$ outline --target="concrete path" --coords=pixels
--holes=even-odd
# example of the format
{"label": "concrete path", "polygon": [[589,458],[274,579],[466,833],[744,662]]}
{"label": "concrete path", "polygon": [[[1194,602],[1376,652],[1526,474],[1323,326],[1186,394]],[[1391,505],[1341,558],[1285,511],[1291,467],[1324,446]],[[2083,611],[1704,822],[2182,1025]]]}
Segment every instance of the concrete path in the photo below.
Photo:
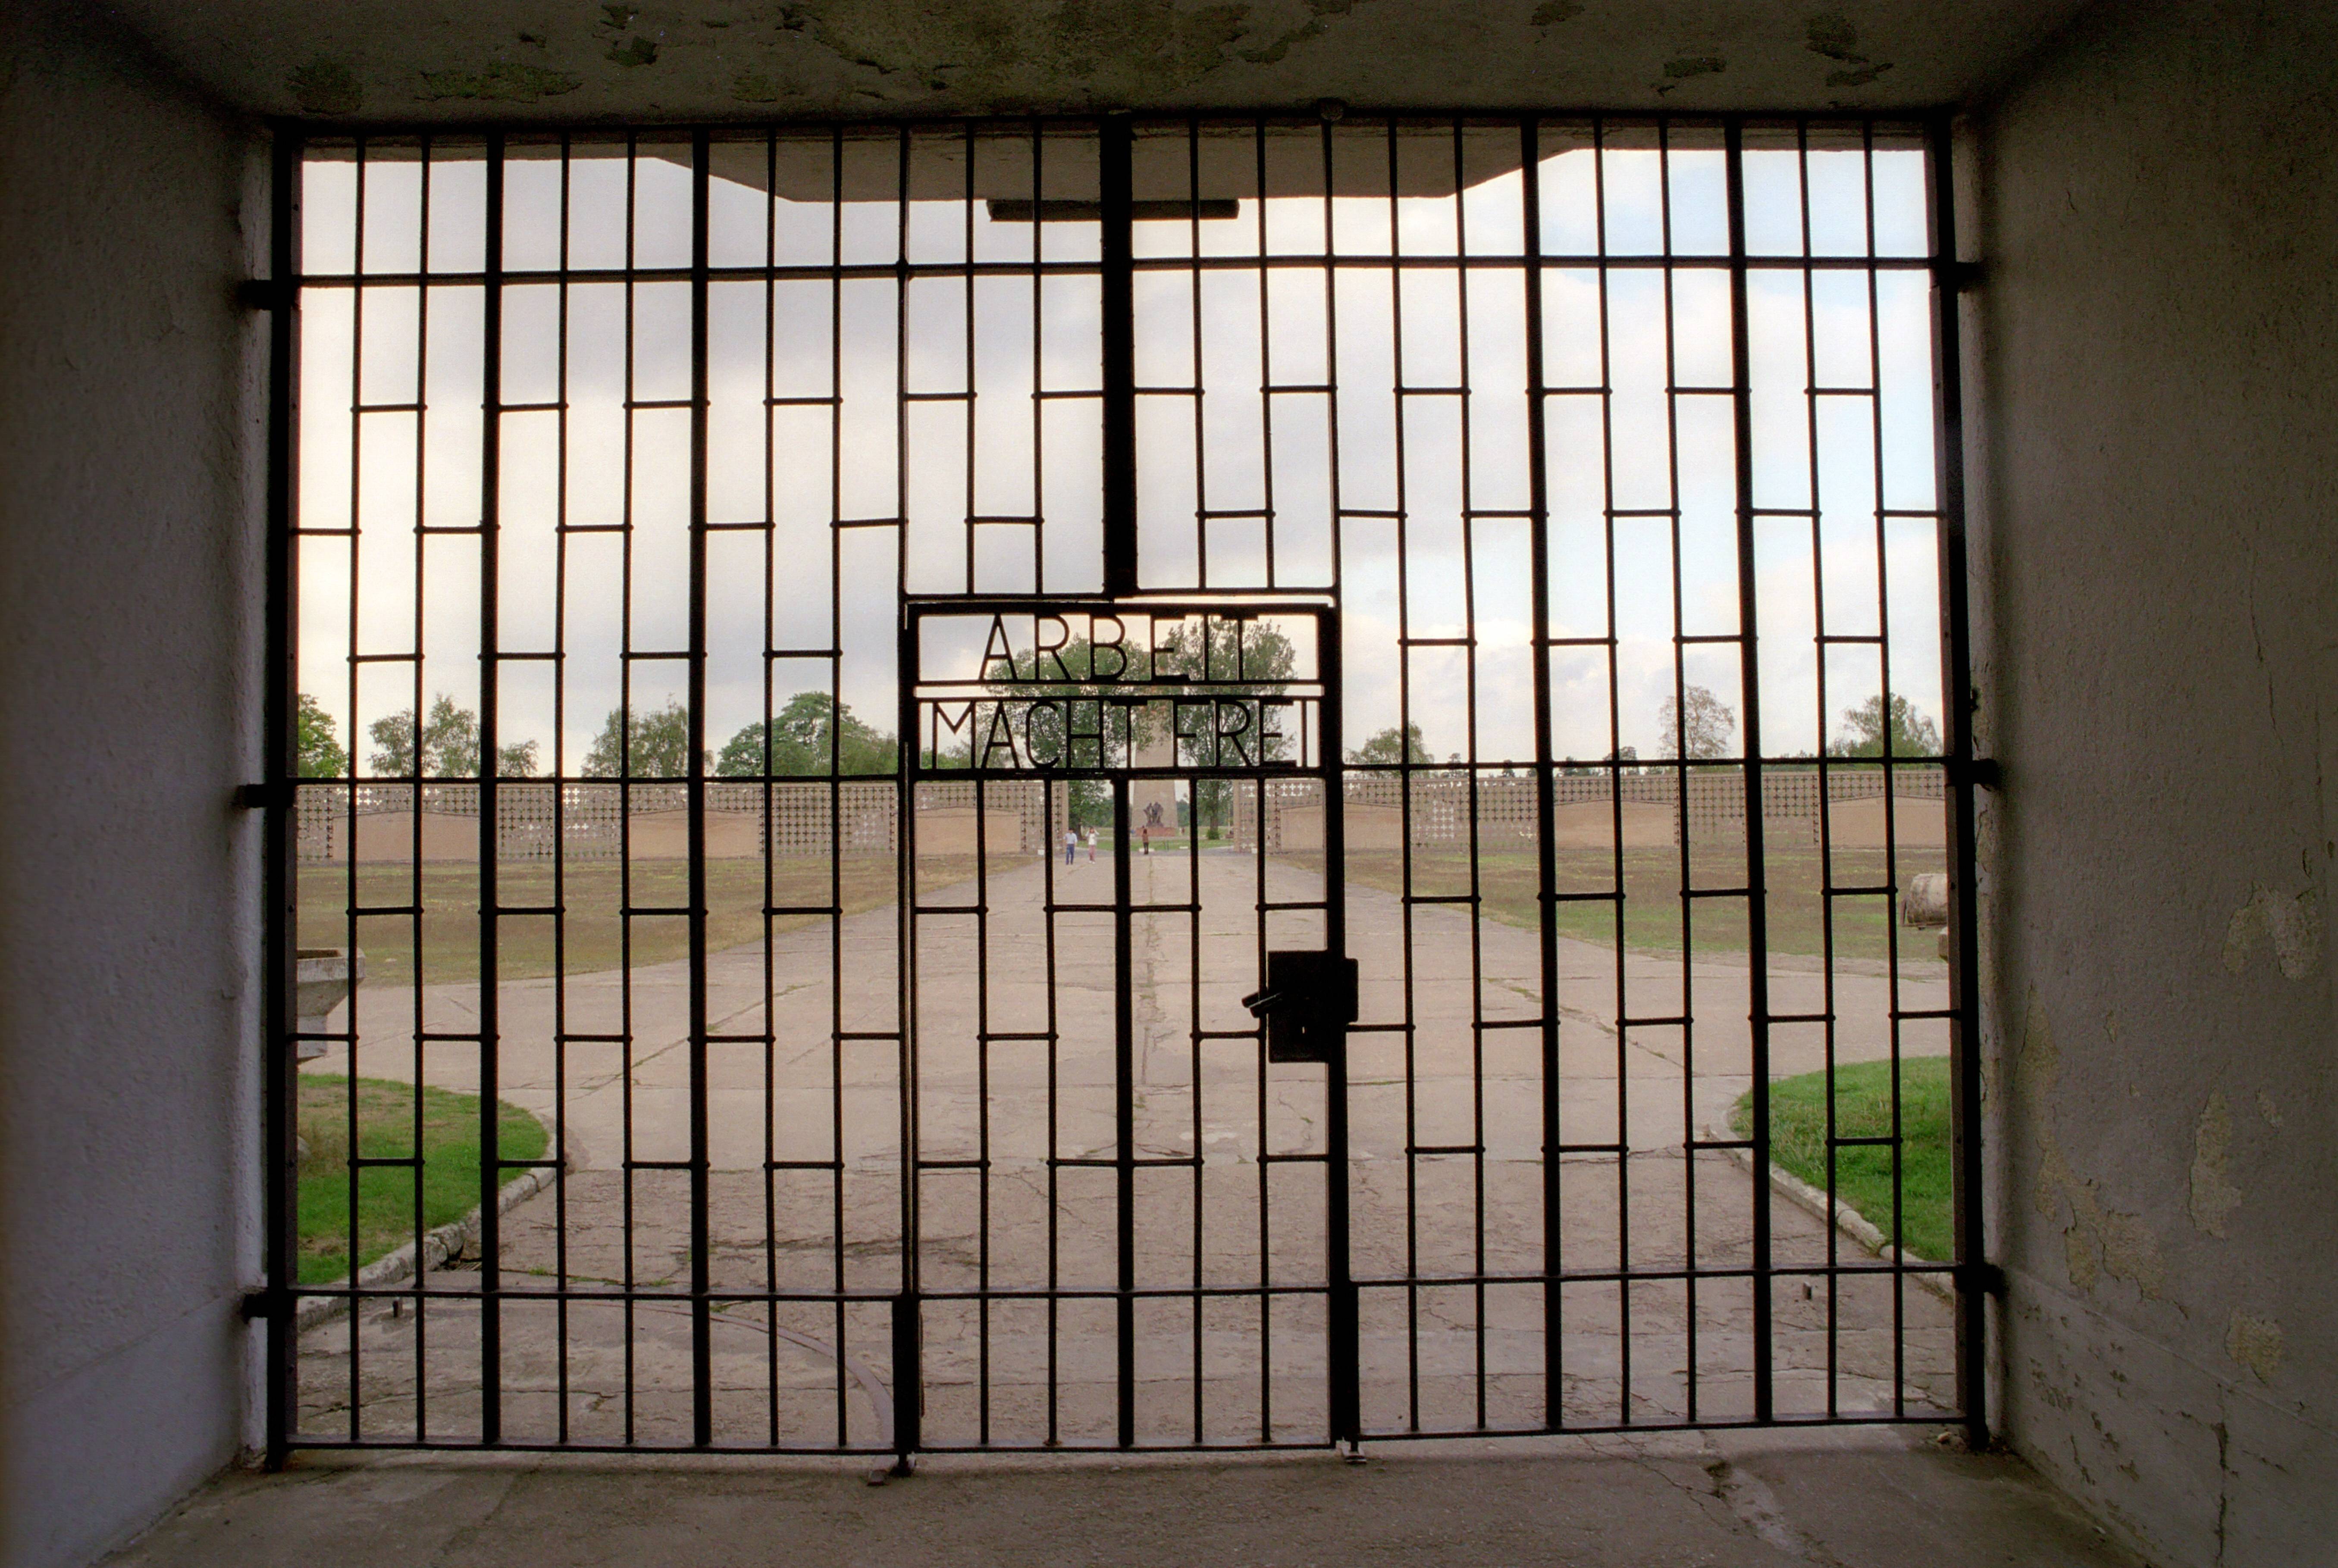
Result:
{"label": "concrete path", "polygon": [[310,1455],[280,1476],[230,1474],[114,1561],[123,1568],[1655,1568],[1704,1563],[1732,1568],[2137,1568],[2017,1459],[1942,1450],[1920,1431],[1872,1430],[1376,1446],[1361,1467],[1323,1456],[927,1459],[916,1477],[872,1489],[845,1462],[444,1455],[350,1458]]}
{"label": "concrete path", "polygon": [[[1261,867],[1241,851],[1202,856],[1198,920],[1185,857],[1134,861],[1139,1435],[1146,1442],[1320,1439],[1324,1426],[1325,1075],[1320,1066],[1264,1066],[1238,998],[1254,985],[1260,946],[1320,946],[1321,916],[1277,908],[1261,918]],[[1351,1039],[1350,1121],[1353,1269],[1362,1291],[1365,1419],[1369,1430],[1536,1426],[1544,1421],[1546,1325],[1539,1285],[1423,1285],[1419,1281],[1539,1273],[1547,1250],[1534,934],[1351,887],[1349,950],[1361,960],[1361,1031]],[[1109,856],[1067,867],[1018,859],[993,872],[977,919],[972,884],[923,891],[918,929],[920,1286],[929,1295],[1046,1289],[1109,1292],[1116,1281],[1112,922],[1045,906],[1108,902]],[[902,1232],[896,913],[891,907],[712,958],[708,1181],[714,1289],[747,1292],[899,1290]],[[1724,1154],[1689,1153],[1751,1083],[1746,967],[1560,943],[1562,1161],[1555,1220],[1570,1271],[1744,1269],[1753,1259],[1750,1176]],[[498,1092],[560,1129],[570,1171],[504,1221],[506,1289],[565,1279],[574,1289],[687,1290],[688,971],[683,964],[506,985]],[[925,1433],[929,1443],[1109,1442],[1115,1421],[1114,1304],[1103,1299],[931,1302],[926,1310]],[[1562,1293],[1562,1406],[1570,1423],[1743,1418],[1756,1358],[1750,1282],[1571,1283]],[[503,1416],[507,1438],[676,1444],[688,1440],[692,1317],[687,1303],[512,1303],[503,1308]],[[714,1316],[717,1440],[730,1445],[879,1446],[893,1385],[883,1301],[728,1305]],[[1927,1292],[1889,1279],[1781,1279],[1773,1287],[1773,1364],[1783,1413],[1912,1410],[1952,1402],[1948,1309]],[[321,1434],[474,1434],[481,1418],[477,1308],[374,1304],[302,1344],[303,1424]],[[1773,1012],[1815,1014],[1832,1005],[1837,1061],[1873,1060],[1890,1051],[1889,979],[1788,958],[1770,969]],[[408,1080],[416,1074],[411,992],[359,996],[358,1073]],[[1867,1260],[1783,1201],[1771,1206],[1780,1268]],[[478,1029],[479,987],[433,986],[420,999],[426,1033]],[[446,1088],[476,1089],[476,1051],[447,1041],[425,1047],[422,1076]],[[1816,1069],[1827,1032],[1780,1025],[1771,1053],[1776,1077]],[[1271,859],[1264,903],[1320,900],[1313,874]],[[1911,966],[1897,1004],[1920,1011],[1947,999],[1939,964]],[[1940,1054],[1945,1029],[1912,1024],[1907,1054]],[[430,1289],[475,1285],[476,1263],[436,1270]]]}

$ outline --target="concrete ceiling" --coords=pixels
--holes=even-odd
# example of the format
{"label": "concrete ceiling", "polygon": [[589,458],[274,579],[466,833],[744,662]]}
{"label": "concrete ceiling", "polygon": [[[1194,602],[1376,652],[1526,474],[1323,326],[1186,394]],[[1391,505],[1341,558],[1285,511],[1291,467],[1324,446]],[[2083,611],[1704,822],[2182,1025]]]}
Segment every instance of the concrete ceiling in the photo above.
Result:
{"label": "concrete ceiling", "polygon": [[657,120],[945,113],[1039,109],[1302,108],[1327,96],[1363,107],[1802,109],[1936,106],[1967,101],[2002,79],[2085,0],[115,0],[115,8],[180,66],[231,103],[260,113],[371,122]]}

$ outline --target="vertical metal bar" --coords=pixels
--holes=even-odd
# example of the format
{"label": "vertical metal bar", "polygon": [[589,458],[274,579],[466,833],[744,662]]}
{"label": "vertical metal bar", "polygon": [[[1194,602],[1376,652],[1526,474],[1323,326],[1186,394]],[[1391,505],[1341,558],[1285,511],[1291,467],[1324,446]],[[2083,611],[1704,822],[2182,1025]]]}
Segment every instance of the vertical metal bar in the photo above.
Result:
{"label": "vertical metal bar", "polygon": [[[1816,309],[1810,191],[1809,125],[1807,120],[1796,125],[1797,195],[1800,242],[1807,492],[1809,505],[1816,747],[1815,756],[1817,862],[1821,949],[1824,1190],[1831,1203],[1839,1195],[1837,1092],[1839,999],[1835,982],[1834,863],[1830,803],[1831,778],[1825,739],[1830,705],[1828,671],[1830,640],[1824,562],[1824,479],[1820,449],[1821,407],[1815,323]],[[1830,1419],[1840,1416],[1842,1276],[1839,1227],[1825,1228],[1825,1411]]]}
{"label": "vertical metal bar", "polygon": [[1698,1296],[1695,1199],[1695,1147],[1699,1135],[1695,1109],[1695,869],[1691,817],[1685,597],[1683,586],[1679,345],[1675,292],[1676,272],[1672,212],[1670,122],[1658,122],[1657,168],[1661,241],[1665,263],[1661,272],[1665,352],[1665,400],[1673,632],[1675,803],[1682,965],[1680,1023],[1683,1133],[1682,1174],[1685,1406],[1688,1420],[1695,1423],[1698,1404]]}
{"label": "vertical metal bar", "polygon": [[[1339,379],[1336,158],[1332,120],[1324,119],[1320,127],[1323,247],[1325,416],[1332,612],[1319,618],[1317,659],[1323,696],[1319,713],[1319,756],[1323,770],[1326,949],[1336,956],[1345,954],[1344,767],[1340,605],[1344,556]],[[1327,1074],[1327,1261],[1331,1297],[1327,1304],[1329,1406],[1332,1438],[1361,1436],[1361,1372],[1360,1297],[1352,1274],[1350,1186],[1356,1177],[1349,1155],[1349,1078],[1345,1038]],[[1265,1076],[1262,1050],[1260,1072],[1261,1150],[1265,1151]],[[1262,1243],[1267,1222],[1262,1201]],[[1262,1296],[1262,1321],[1269,1301]],[[1262,1247],[1262,1283],[1266,1278]]]}
{"label": "vertical metal bar", "polygon": [[1392,449],[1397,613],[1399,859],[1404,1122],[1406,1345],[1408,1429],[1420,1430],[1421,1294],[1420,1252],[1419,1060],[1414,839],[1414,722],[1410,691],[1411,568],[1407,512],[1410,504],[1406,370],[1404,350],[1404,276],[1399,122],[1392,116],[1386,122],[1384,170],[1390,242],[1390,356],[1392,393]]}
{"label": "vertical metal bar", "polygon": [[[1198,262],[1203,250],[1198,206],[1188,206],[1186,220],[1188,252],[1195,262],[1188,270],[1189,290],[1190,379],[1189,410],[1193,426],[1195,544],[1194,584],[1203,590],[1210,588],[1209,567],[1210,518],[1209,456],[1204,406],[1207,391],[1203,307],[1203,270]],[[1200,127],[1198,118],[1189,116],[1184,126],[1187,156],[1186,190],[1189,201],[1199,199]],[[1203,656],[1206,673],[1206,639]]]}
{"label": "vertical metal bar", "polygon": [[1688,816],[1688,667],[1681,558],[1681,323],[1674,305],[1674,256],[1672,252],[1672,123],[1658,121],[1655,129],[1655,208],[1665,259],[1665,497],[1672,536],[1672,820],[1680,852],[1675,867],[1681,897],[1681,1257],[1685,1406],[1691,1422],[1697,1418],[1697,914],[1695,857]]}
{"label": "vertical metal bar", "polygon": [[[974,1174],[977,1187],[977,1443],[989,1444],[992,1415],[991,1185],[991,1122],[990,1054],[992,1024],[989,964],[991,943],[989,926],[989,846],[986,822],[988,806],[987,780],[978,776],[973,781],[975,853],[974,916],[976,959],[975,1032],[977,1153]],[[1036,679],[1037,661],[1035,653],[1032,669]]]}
{"label": "vertical metal bar", "polygon": [[[1063,790],[1066,822],[1069,819],[1071,784],[1043,783],[1042,881],[1047,1048],[1045,1159],[1047,1204],[1046,1313],[1046,1446],[1054,1447],[1060,1442],[1060,1308],[1062,1206],[1060,1175],[1059,1104],[1061,1065],[1058,950],[1058,922],[1054,803],[1057,788]],[[1099,737],[1107,730],[1104,705],[1097,703]],[[1065,752],[1067,763],[1076,752],[1067,732]],[[1097,745],[1099,765],[1107,743],[1100,737]],[[1095,671],[1092,651],[1087,672]]]}
{"label": "vertical metal bar", "polygon": [[1535,756],[1537,788],[1537,936],[1543,1237],[1543,1335],[1544,1426],[1554,1430],[1564,1424],[1562,1331],[1559,1057],[1556,901],[1555,745],[1551,721],[1550,576],[1548,473],[1538,122],[1529,117],[1520,126],[1526,258],[1525,325],[1528,407],[1528,465]]}
{"label": "vertical metal bar", "polygon": [[1470,980],[1472,1239],[1473,1375],[1476,1424],[1487,1426],[1487,1275],[1484,968],[1481,864],[1478,650],[1477,641],[1476,486],[1472,453],[1472,397],[1469,236],[1463,194],[1468,189],[1463,122],[1455,120],[1452,140],[1459,370],[1461,563],[1465,670],[1464,709],[1469,903]]}
{"label": "vertical metal bar", "polygon": [[[1266,587],[1271,591],[1283,580],[1277,564],[1273,432],[1275,406],[1272,343],[1273,338],[1269,286],[1269,238],[1266,220],[1270,192],[1266,154],[1266,123],[1262,117],[1251,129],[1255,162],[1256,223],[1255,237],[1260,265],[1256,274],[1259,299],[1259,324],[1262,505],[1264,512],[1262,529]],[[1262,779],[1259,788],[1260,865],[1263,867],[1265,784]],[[1198,228],[1198,188],[1192,194],[1197,201],[1195,224]]]}
{"label": "vertical metal bar", "polygon": [[[350,780],[346,808],[353,835],[359,796],[356,718],[359,710],[359,659],[364,553],[362,536],[357,530],[363,452],[358,445],[361,426],[354,408],[359,369],[362,362],[362,337],[356,329],[361,323],[365,290],[352,289],[351,375],[349,380],[351,461],[348,501],[351,534],[348,562],[348,588],[346,618],[347,696],[351,720]],[[349,858],[349,875],[341,883],[346,946],[354,954],[359,943],[359,872],[353,848]],[[355,986],[349,996],[348,1054],[350,1078],[357,1077],[360,1025],[366,1001],[362,986]],[[359,1414],[357,1365],[361,1348],[352,1340],[349,1432],[355,1436]],[[358,149],[357,215],[361,220],[364,201],[362,142]],[[357,240],[361,252],[362,227],[359,223]]]}
{"label": "vertical metal bar", "polygon": [[[428,956],[426,939],[432,878],[427,874],[421,848],[424,808],[428,797],[420,780],[429,771],[425,705],[428,568],[435,553],[427,534],[427,337],[432,293],[426,281],[417,285],[413,431],[414,633],[415,809],[410,822],[415,911],[412,916],[415,1092],[410,1101],[412,1239],[418,1258],[423,1245],[426,1173],[424,1098],[419,1089],[428,1079],[426,988]],[[427,1438],[427,1338],[430,1321],[426,1291],[427,1271],[418,1269],[413,1276],[415,1316],[413,1358],[416,1441]],[[418,175],[419,207],[417,261],[427,273],[429,254],[431,146],[427,137],[419,144]],[[351,1098],[354,1106],[359,1092],[352,1073]],[[359,1228],[352,1215],[353,1239]]]}
{"label": "vertical metal bar", "polygon": [[504,137],[499,132],[487,138],[486,155],[480,517],[480,622],[478,971],[480,1253],[481,1443],[488,1446],[501,1442],[500,1229],[497,1197],[502,1177],[499,1117],[499,854],[496,778],[499,771],[499,575],[502,299],[504,256]]}
{"label": "vertical metal bar", "polygon": [[1906,1306],[1904,1175],[1903,1035],[1900,924],[1896,916],[1901,862],[1896,818],[1896,764],[1891,756],[1890,698],[1892,689],[1890,543],[1885,511],[1888,502],[1881,416],[1882,413],[1879,281],[1875,267],[1874,168],[1874,123],[1867,121],[1861,129],[1867,323],[1870,456],[1874,515],[1880,685],[1883,697],[1883,885],[1889,891],[1885,915],[1888,1055],[1890,1066],[1892,1173],[1891,1214],[1892,1316],[1892,1380],[1895,1416],[1906,1416]]}
{"label": "vertical metal bar", "polygon": [[1773,1352],[1772,1231],[1767,1173],[1770,1161],[1769,1005],[1767,980],[1766,870],[1763,814],[1756,566],[1744,172],[1744,121],[1732,118],[1724,128],[1728,218],[1742,696],[1745,713],[1744,730],[1752,1137],[1753,1369],[1755,1421],[1766,1423],[1774,1418]]}
{"label": "vertical metal bar", "polygon": [[[1101,318],[1104,588],[1108,598],[1134,594],[1138,587],[1132,206],[1133,125],[1127,115],[1106,116],[1098,132],[1101,208]],[[1038,245],[1042,230],[1034,224],[1034,246]]]}
{"label": "vertical metal bar", "polygon": [[1979,1280],[1986,1243],[1982,1191],[1977,812],[1973,792],[1974,720],[1979,703],[1972,675],[1958,297],[1940,270],[1958,259],[1950,122],[1940,118],[1928,127],[1927,167],[1932,228],[1936,455],[1943,624],[1948,687],[1944,718],[1953,836],[1950,851],[1951,1117],[1953,1221],[1956,1238],[1958,1387],[1970,1444],[1977,1450],[1988,1442],[1987,1323]]}
{"label": "vertical metal bar", "polygon": [[[919,1444],[923,1400],[919,1284],[918,1123],[915,1094],[918,1036],[918,957],[916,782],[923,741],[917,730],[914,674],[920,668],[919,623],[913,613],[902,616],[897,683],[899,742],[896,823],[899,856],[896,925],[899,985],[897,999],[899,1127],[899,1179],[901,1193],[900,1290],[892,1306],[892,1360],[896,1472],[907,1475]],[[837,221],[841,224],[841,140],[839,134]],[[832,546],[838,583],[840,588],[840,546]],[[831,419],[831,442],[840,421],[840,403]]]}
{"label": "vertical metal bar", "polygon": [[[847,1279],[844,1184],[844,992],[842,923],[841,812],[837,783],[829,781],[830,815],[829,868],[829,981],[830,1053],[830,1152],[835,1163],[830,1174],[831,1281],[837,1293],[836,1344],[846,1344],[847,1318],[843,1298]],[[842,137],[840,130],[830,137],[829,232],[830,379],[825,407],[829,428],[830,522],[840,516],[841,384],[840,286],[833,270],[840,254]],[[832,715],[841,708],[841,535],[831,526],[828,532],[829,618],[823,645],[831,651],[829,673]],[[775,262],[778,215],[776,134],[767,154],[767,256]],[[905,816],[896,812],[896,907],[904,908],[909,901],[902,877]],[[839,1363],[837,1439],[841,1446],[849,1431],[842,1366]],[[895,936],[899,954],[907,916],[898,916]],[[905,727],[897,757],[897,770],[910,737]],[[766,769],[768,772],[770,705],[767,701]],[[905,1014],[897,1010],[897,1029]]]}
{"label": "vertical metal bar", "polygon": [[296,1286],[298,1282],[297,1063],[294,953],[298,921],[295,842],[297,810],[298,582],[294,533],[297,523],[300,181],[303,143],[298,130],[279,128],[271,150],[270,274],[274,294],[269,323],[269,405],[267,436],[266,638],[261,766],[274,802],[263,818],[262,884],[264,925],[262,958],[263,1187],[266,1228],[265,1459],[270,1471],[283,1467],[296,1421]]}
{"label": "vertical metal bar", "polygon": [[1612,882],[1615,894],[1616,1102],[1614,1174],[1617,1219],[1616,1270],[1618,1320],[1619,1418],[1628,1424],[1631,1412],[1632,1367],[1629,1169],[1629,1051],[1632,1008],[1627,956],[1629,903],[1623,809],[1624,753],[1621,740],[1620,636],[1617,628],[1616,452],[1611,272],[1606,183],[1607,146],[1606,121],[1594,119],[1592,162],[1600,374],[1603,584],[1606,595]]}
{"label": "vertical metal bar", "polygon": [[[775,987],[776,832],[778,798],[771,783],[775,662],[769,653],[778,645],[773,583],[777,562],[775,445],[773,429],[777,350],[776,229],[777,134],[767,130],[763,141],[765,182],[762,193],[764,265],[761,321],[762,371],[760,440],[761,465],[761,518],[760,686],[761,754],[756,762],[758,811],[763,824],[759,868],[761,872],[761,967],[762,1028],[764,1261],[766,1346],[765,1368],[766,1428],[771,1446],[780,1444],[778,1252],[777,1011],[771,1002]],[[834,1387],[837,1447],[847,1445],[846,1368],[839,1359]],[[836,784],[829,783],[831,895],[840,839]],[[831,1116],[831,1206],[840,1206],[841,1137],[835,1134]],[[830,1283],[838,1297],[832,1344],[846,1345],[841,1278]],[[841,1221],[832,1220],[831,1258],[840,1258]],[[831,1097],[841,1089],[839,1078],[831,1077]],[[840,1042],[830,1038],[831,1054],[840,1051]],[[831,910],[841,902],[831,896]]]}
{"label": "vertical metal bar", "polygon": [[[1135,1179],[1133,931],[1131,874],[1125,835],[1116,835],[1114,849],[1115,1057],[1115,1176],[1117,1273],[1116,1354],[1117,1379],[1117,1443],[1123,1449],[1134,1446],[1135,1439]],[[1128,779],[1125,769],[1112,777],[1113,819],[1125,822],[1128,812]]]}
{"label": "vertical metal bar", "polygon": [[[368,145],[360,138],[356,151],[353,272],[358,276],[352,297],[349,391],[351,450],[349,514],[352,530],[349,610],[352,715],[357,713],[359,655],[362,650],[360,572],[365,554],[363,532],[364,417],[358,410],[363,400],[366,212]],[[359,1256],[359,1170],[353,1158],[361,1146],[355,1087],[346,1097],[345,1132],[350,1155],[347,1182],[349,1256]],[[351,1300],[349,1376],[349,1436],[353,1442],[362,1435],[364,1346],[356,1328],[355,1299]],[[352,987],[348,1074],[353,1087],[359,1072],[358,995]],[[355,909],[364,905],[355,867],[353,812],[350,897],[350,949],[356,951],[359,927]],[[412,944],[419,971],[422,945],[418,932]],[[408,893],[415,895],[415,868],[409,861]],[[413,797],[418,824],[418,786]],[[418,997],[414,1017],[418,1030],[420,1016]]]}
{"label": "vertical metal bar", "polygon": [[567,802],[565,731],[567,703],[568,466],[571,144],[565,132],[559,143],[559,182],[555,375],[555,563],[553,644],[552,817],[554,969],[555,1117],[554,1129],[555,1286],[556,1292],[558,1439],[565,1444],[571,1426],[567,1102],[568,1067],[567,879]]}
{"label": "vertical metal bar", "polygon": [[638,242],[638,153],[634,136],[629,132],[625,144],[623,390],[624,418],[621,557],[618,740],[618,908],[622,1073],[622,1204],[624,1445],[634,1446],[637,1429],[637,1272],[634,1242],[636,1146],[634,1137],[635,1078],[633,945],[634,881],[631,829],[634,794],[633,753],[634,709],[632,705],[635,552],[634,504],[636,421],[635,269]]}
{"label": "vertical metal bar", "polygon": [[[1337,1441],[1355,1444],[1361,1439],[1360,1306],[1351,1261],[1349,1076],[1345,1030],[1327,1068],[1326,1102],[1328,1326],[1331,1436]],[[1325,948],[1335,957],[1346,952],[1344,884],[1344,758],[1341,717],[1341,646],[1338,609],[1319,614],[1317,665],[1323,695],[1319,710],[1320,759],[1324,773]]]}
{"label": "vertical metal bar", "polygon": [[705,740],[708,458],[708,289],[711,154],[708,132],[701,128],[693,136],[691,290],[690,562],[687,695],[687,849],[689,975],[689,1089],[693,1445],[703,1448],[712,1442],[712,1302],[708,1091],[708,1028]]}

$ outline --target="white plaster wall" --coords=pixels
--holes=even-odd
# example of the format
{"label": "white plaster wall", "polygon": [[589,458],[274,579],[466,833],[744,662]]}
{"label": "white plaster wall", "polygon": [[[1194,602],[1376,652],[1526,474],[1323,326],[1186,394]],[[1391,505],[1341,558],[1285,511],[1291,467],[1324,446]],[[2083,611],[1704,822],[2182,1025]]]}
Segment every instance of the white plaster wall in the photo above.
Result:
{"label": "white plaster wall", "polygon": [[245,1437],[251,1363],[237,1296],[256,1277],[256,837],[229,808],[232,785],[253,775],[260,565],[258,335],[229,292],[260,232],[241,226],[258,186],[243,132],[97,22],[41,0],[0,10],[0,1561],[23,1568],[83,1563],[149,1521],[235,1453]]}
{"label": "white plaster wall", "polygon": [[2327,930],[2338,816],[2338,9],[2321,4],[2156,0],[2100,7],[1979,122],[1981,288],[1971,309],[1984,426],[1980,495],[1994,544],[1982,730],[2007,769],[1995,818],[1994,1110],[2007,1156],[1996,1217],[2010,1281],[2003,1413],[2020,1451],[2160,1563],[2245,1567],[2332,1562],[2338,1524],[2338,1058]]}

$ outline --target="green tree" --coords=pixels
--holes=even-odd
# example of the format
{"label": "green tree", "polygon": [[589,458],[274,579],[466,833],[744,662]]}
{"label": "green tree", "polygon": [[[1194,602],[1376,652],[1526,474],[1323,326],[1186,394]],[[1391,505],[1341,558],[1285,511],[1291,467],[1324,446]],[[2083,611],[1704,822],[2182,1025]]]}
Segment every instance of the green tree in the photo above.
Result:
{"label": "green tree", "polygon": [[612,710],[584,760],[583,776],[614,779],[622,774],[639,779],[680,778],[689,775],[689,711],[679,700],[670,700],[663,707],[644,712],[630,709]]}
{"label": "green tree", "polygon": [[840,775],[889,775],[897,769],[898,746],[892,736],[876,730],[822,691],[796,693],[767,725],[759,720],[740,730],[723,745],[713,768],[722,777],[829,775],[832,769]]}
{"label": "green tree", "polygon": [[[420,768],[416,767],[416,726],[413,710],[394,713],[370,725],[368,731],[376,748],[369,760],[371,772],[383,777],[473,778],[478,776],[481,745],[478,716],[441,692],[434,701],[420,732]],[[533,778],[538,763],[539,744],[533,740],[498,749],[498,777]]]}
{"label": "green tree", "polygon": [[1435,759],[1426,747],[1420,726],[1417,722],[1406,725],[1401,731],[1393,726],[1382,730],[1346,753],[1351,764],[1391,766],[1405,762],[1422,764],[1433,762]]}
{"label": "green tree", "polygon": [[349,758],[338,737],[338,723],[315,698],[307,692],[298,693],[296,718],[296,765],[299,777],[327,779],[344,777],[349,771]]}
{"label": "green tree", "polygon": [[[1941,741],[1938,725],[1901,694],[1892,693],[1889,699],[1888,718],[1889,754],[1895,758],[1928,758],[1941,755]],[[1830,754],[1842,757],[1881,757],[1886,754],[1887,724],[1885,699],[1881,693],[1843,713],[1844,732],[1828,748]]]}
{"label": "green tree", "polygon": [[1694,760],[1708,760],[1727,757],[1735,730],[1735,711],[1702,685],[1685,685],[1678,701],[1671,693],[1665,696],[1659,713],[1660,738],[1658,754]]}

